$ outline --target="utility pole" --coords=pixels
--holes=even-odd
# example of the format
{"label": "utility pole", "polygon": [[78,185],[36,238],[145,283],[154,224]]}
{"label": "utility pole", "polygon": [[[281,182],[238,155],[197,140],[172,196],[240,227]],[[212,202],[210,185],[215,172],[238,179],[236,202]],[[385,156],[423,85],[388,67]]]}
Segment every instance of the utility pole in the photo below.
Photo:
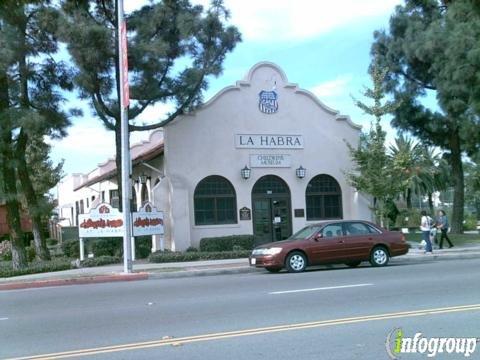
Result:
{"label": "utility pole", "polygon": [[122,191],[122,202],[124,230],[123,241],[124,273],[132,273],[132,268],[131,238],[132,234],[130,208],[131,178],[131,164],[129,144],[129,133],[128,114],[129,98],[127,48],[127,34],[126,23],[124,19],[123,0],[117,0],[117,17],[118,47],[119,53],[118,60],[119,64],[120,96],[121,134],[121,149],[122,167],[121,171]]}

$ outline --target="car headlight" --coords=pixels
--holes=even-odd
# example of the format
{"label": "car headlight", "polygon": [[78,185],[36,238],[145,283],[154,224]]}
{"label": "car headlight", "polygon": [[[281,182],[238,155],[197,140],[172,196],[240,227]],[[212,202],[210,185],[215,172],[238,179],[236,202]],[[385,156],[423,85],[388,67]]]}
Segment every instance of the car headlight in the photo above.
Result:
{"label": "car headlight", "polygon": [[282,248],[278,247],[271,247],[273,248],[268,248],[264,250],[265,255],[275,255],[281,252],[282,250]]}
{"label": "car headlight", "polygon": [[282,248],[278,247],[273,247],[271,248],[266,248],[254,249],[252,253],[253,256],[258,255],[274,255],[279,254],[282,250]]}

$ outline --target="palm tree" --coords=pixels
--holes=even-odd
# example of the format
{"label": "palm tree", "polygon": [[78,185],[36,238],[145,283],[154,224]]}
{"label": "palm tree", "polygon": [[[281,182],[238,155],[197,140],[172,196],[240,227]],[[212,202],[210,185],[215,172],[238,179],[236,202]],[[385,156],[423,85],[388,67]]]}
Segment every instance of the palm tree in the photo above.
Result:
{"label": "palm tree", "polygon": [[425,172],[429,175],[425,176],[426,182],[424,185],[424,190],[423,194],[427,194],[430,213],[434,213],[433,199],[433,193],[447,190],[451,182],[450,169],[448,163],[435,148],[431,147],[423,146],[422,151],[423,164]]}
{"label": "palm tree", "polygon": [[444,161],[436,150],[414,141],[410,138],[401,135],[395,139],[395,143],[389,147],[390,155],[395,171],[399,176],[400,188],[402,189],[403,197],[406,201],[408,210],[412,208],[412,195],[414,194],[418,196],[427,195],[429,199],[430,210],[433,211],[433,205],[432,196],[434,192],[446,188],[446,175],[443,169]]}
{"label": "palm tree", "polygon": [[400,188],[402,189],[402,196],[406,201],[408,210],[412,208],[412,194],[420,195],[424,188],[423,184],[424,182],[423,169],[421,165],[423,161],[422,156],[421,146],[410,138],[401,135],[395,139],[395,143],[389,147],[393,167],[399,175]]}

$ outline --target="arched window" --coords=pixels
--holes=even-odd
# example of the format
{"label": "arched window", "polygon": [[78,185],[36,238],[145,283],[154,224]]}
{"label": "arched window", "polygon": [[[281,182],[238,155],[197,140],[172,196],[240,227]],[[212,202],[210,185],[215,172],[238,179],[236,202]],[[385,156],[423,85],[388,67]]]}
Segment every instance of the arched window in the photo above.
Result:
{"label": "arched window", "polygon": [[209,176],[200,181],[197,186],[194,193],[194,203],[195,225],[205,225],[228,224],[237,223],[236,198],[235,190],[228,180],[220,176]]}
{"label": "arched window", "polygon": [[342,218],[342,207],[341,190],[337,181],[332,177],[328,175],[317,175],[308,183],[306,191],[306,210],[307,220],[336,219]]}

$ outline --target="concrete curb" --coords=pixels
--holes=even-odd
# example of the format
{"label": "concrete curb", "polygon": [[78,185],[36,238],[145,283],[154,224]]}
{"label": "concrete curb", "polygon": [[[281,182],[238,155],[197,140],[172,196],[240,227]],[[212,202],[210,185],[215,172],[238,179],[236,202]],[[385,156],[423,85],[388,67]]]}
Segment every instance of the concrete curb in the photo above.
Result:
{"label": "concrete curb", "polygon": [[169,279],[180,278],[195,277],[208,276],[223,275],[238,274],[251,273],[257,270],[247,264],[244,266],[240,266],[229,268],[217,268],[209,269],[191,270],[187,270],[175,272],[148,272],[149,279]]}
{"label": "concrete curb", "polygon": [[390,261],[392,263],[418,263],[434,261],[446,261],[450,260],[471,259],[476,259],[480,258],[480,252],[476,252],[454,253],[442,253],[438,254],[434,252],[432,255],[426,255],[422,254],[414,255],[409,255],[392,258]]}
{"label": "concrete curb", "polygon": [[[0,291],[5,290],[10,290],[70,285],[92,284],[99,283],[145,280],[150,279],[170,279],[194,277],[224,275],[228,275],[254,273],[262,270],[254,268],[245,263],[245,265],[226,267],[217,267],[198,269],[192,269],[169,272],[156,271],[149,269],[143,269],[142,272],[130,274],[96,275],[69,278],[64,279],[37,280],[12,282],[0,284]],[[394,265],[409,264],[419,264],[427,262],[466,259],[476,259],[480,258],[480,252],[465,251],[458,253],[433,253],[432,255],[416,254],[410,254],[392,258],[390,264]]]}
{"label": "concrete curb", "polygon": [[34,288],[38,288],[58,286],[75,285],[89,284],[113,282],[147,280],[150,274],[143,272],[140,273],[126,274],[103,275],[79,277],[63,279],[58,279],[40,280],[32,281],[12,282],[0,284],[0,291],[5,290],[12,290]]}

